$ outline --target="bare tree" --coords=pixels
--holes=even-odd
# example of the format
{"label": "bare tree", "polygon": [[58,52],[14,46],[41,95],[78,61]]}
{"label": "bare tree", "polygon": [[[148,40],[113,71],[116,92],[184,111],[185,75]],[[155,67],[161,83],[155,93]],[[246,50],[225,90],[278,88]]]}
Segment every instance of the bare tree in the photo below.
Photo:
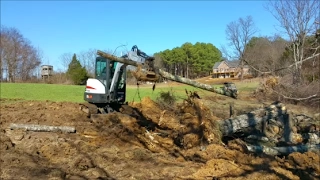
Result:
{"label": "bare tree", "polygon": [[21,56],[23,60],[22,62],[18,64],[19,73],[22,80],[24,81],[29,79],[33,76],[35,76],[35,73],[37,69],[36,67],[39,67],[40,63],[41,63],[42,53],[43,52],[38,49],[37,49],[30,45],[30,42],[26,41],[23,45],[23,51],[21,52]]}
{"label": "bare tree", "polygon": [[[1,26],[1,70],[6,70],[6,75],[11,83],[16,81],[16,79],[25,80],[29,79],[40,64],[41,62],[41,56],[38,50],[32,46],[30,41],[28,39],[24,38],[22,34],[16,28],[12,28]],[[3,72],[1,72],[1,79],[3,75]]]}
{"label": "bare tree", "polygon": [[244,53],[244,57],[245,61],[256,75],[258,76],[264,74],[280,75],[279,74],[280,72],[276,70],[287,65],[289,64],[283,64],[282,57],[283,53],[285,50],[287,42],[279,36],[276,35],[272,37],[253,37],[250,41]]}
{"label": "bare tree", "polygon": [[[93,48],[89,48],[91,49],[81,51],[80,53],[77,53],[77,56],[79,60],[83,67],[85,67],[85,68],[90,76],[93,77],[95,73],[95,62],[97,55],[97,49]],[[68,52],[70,53],[65,53],[60,56],[60,59],[65,71],[67,71],[69,65],[72,59],[73,53],[72,53]],[[102,51],[109,53],[110,54],[118,55],[117,54],[116,50],[107,49]]]}
{"label": "bare tree", "polygon": [[233,48],[233,57],[239,59],[240,61],[241,74],[240,78],[242,81],[243,77],[244,56],[244,53],[247,45],[251,38],[257,31],[252,17],[250,16],[245,17],[247,18],[240,18],[236,21],[233,21],[228,24],[225,31],[226,32],[227,40],[229,41],[229,45]]}
{"label": "bare tree", "polygon": [[301,74],[301,69],[302,65],[305,60],[312,59],[320,55],[318,51],[319,47],[314,48],[314,52],[311,56],[307,57],[306,56],[305,48],[306,44],[306,38],[317,31],[317,26],[319,27],[316,22],[319,18],[320,0],[278,0],[276,1],[269,1],[266,7],[268,11],[270,11],[280,24],[280,27],[283,29],[290,40],[290,45],[289,47],[292,53],[292,58],[294,62],[293,80],[293,84],[300,84],[302,79]]}
{"label": "bare tree", "polygon": [[71,61],[72,61],[73,53],[69,52],[70,53],[64,53],[60,56],[60,60],[62,64],[64,69],[62,69],[66,72],[68,69],[68,67]]}
{"label": "bare tree", "polygon": [[80,62],[84,65],[82,66],[85,67],[89,75],[93,77],[94,76],[95,62],[97,55],[97,49],[90,48],[90,49],[86,51],[81,51],[83,52],[79,53],[79,58]]}
{"label": "bare tree", "polygon": [[6,53],[8,52],[6,52],[4,47],[7,43],[7,37],[3,32],[3,26],[1,26],[0,41],[1,39],[0,46],[0,81],[3,81],[4,79],[4,74],[6,74],[6,68],[7,70],[6,66],[7,67],[5,59],[6,59]]}

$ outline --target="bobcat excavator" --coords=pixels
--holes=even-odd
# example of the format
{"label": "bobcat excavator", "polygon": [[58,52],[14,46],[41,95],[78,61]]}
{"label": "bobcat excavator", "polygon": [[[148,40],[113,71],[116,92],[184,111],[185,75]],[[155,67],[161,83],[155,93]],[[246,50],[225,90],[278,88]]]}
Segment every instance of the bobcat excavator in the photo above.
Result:
{"label": "bobcat excavator", "polygon": [[115,111],[119,111],[122,107],[126,106],[126,67],[129,65],[136,67],[136,70],[132,72],[133,76],[139,81],[157,82],[161,76],[171,80],[190,85],[210,91],[214,92],[235,98],[237,94],[229,91],[225,91],[222,89],[216,89],[209,85],[200,83],[183,77],[173,75],[158,68],[155,68],[154,63],[154,57],[151,57],[142,51],[135,45],[127,54],[120,57],[115,56],[98,50],[97,52],[98,56],[95,62],[95,78],[90,78],[87,80],[84,95],[84,100],[87,102],[81,105],[80,109],[87,113],[89,118],[94,114],[107,114]]}

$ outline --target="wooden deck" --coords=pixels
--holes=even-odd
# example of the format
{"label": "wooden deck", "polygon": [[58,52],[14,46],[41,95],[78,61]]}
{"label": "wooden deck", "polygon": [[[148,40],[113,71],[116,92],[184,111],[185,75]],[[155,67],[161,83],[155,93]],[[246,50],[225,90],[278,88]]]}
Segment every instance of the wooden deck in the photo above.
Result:
{"label": "wooden deck", "polygon": [[217,78],[221,77],[226,78],[233,78],[240,72],[236,71],[227,71],[223,72],[212,72],[211,75],[213,78]]}

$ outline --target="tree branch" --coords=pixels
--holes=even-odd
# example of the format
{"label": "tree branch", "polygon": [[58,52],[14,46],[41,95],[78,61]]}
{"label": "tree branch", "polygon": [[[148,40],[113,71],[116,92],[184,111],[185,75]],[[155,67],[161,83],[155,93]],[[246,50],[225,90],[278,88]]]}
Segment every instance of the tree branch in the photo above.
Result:
{"label": "tree branch", "polygon": [[295,98],[286,96],[278,92],[273,90],[273,92],[274,92],[279,95],[286,99],[295,100],[299,101],[306,100],[319,96],[316,94],[306,97],[302,98]]}
{"label": "tree branch", "polygon": [[[248,66],[260,73],[265,74],[272,74],[270,73],[275,72],[283,70],[290,68],[295,65],[297,64],[295,63],[294,63],[286,67],[277,69],[273,71],[261,71],[256,68],[249,63],[245,60],[244,59],[245,64],[246,62]],[[320,53],[316,53],[318,54],[315,54],[311,56],[300,61],[299,63],[301,63],[305,61],[309,60],[316,57],[320,55]]]}

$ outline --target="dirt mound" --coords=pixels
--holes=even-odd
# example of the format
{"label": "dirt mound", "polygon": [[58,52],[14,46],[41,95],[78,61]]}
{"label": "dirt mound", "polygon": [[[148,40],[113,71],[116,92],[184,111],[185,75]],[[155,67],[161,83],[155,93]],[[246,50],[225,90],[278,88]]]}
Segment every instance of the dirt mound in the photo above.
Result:
{"label": "dirt mound", "polygon": [[[293,153],[286,157],[257,156],[247,152],[240,140],[231,141],[227,144],[223,144],[215,122],[222,118],[214,115],[211,109],[198,99],[188,99],[182,103],[177,105],[169,110],[164,108],[149,98],[145,98],[139,103],[133,103],[122,109],[122,113],[112,113],[105,116],[96,116],[92,119],[87,118],[85,113],[79,110],[79,104],[66,102],[10,101],[1,101],[0,110],[1,115],[0,142],[0,179],[7,179],[215,179],[253,179],[257,178],[270,179],[318,179],[320,174],[319,155],[314,153]],[[63,126],[70,126],[75,127],[77,133],[49,132],[36,132],[19,129],[12,130],[8,128],[11,123]]]}

